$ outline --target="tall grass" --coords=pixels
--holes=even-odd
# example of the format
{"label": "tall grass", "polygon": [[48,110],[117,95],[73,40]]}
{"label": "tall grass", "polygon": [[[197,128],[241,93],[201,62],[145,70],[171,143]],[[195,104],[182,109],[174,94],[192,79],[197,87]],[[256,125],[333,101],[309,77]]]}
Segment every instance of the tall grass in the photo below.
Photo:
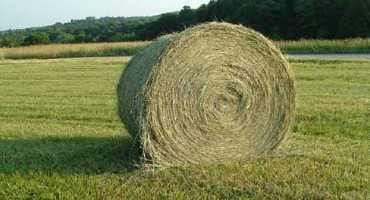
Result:
{"label": "tall grass", "polygon": [[[151,42],[137,41],[139,42],[126,42],[104,43],[67,44],[38,45],[34,46],[11,48],[3,48],[3,53],[0,52],[0,59],[27,59],[34,58],[38,59],[51,58],[62,58],[85,57],[125,56],[129,56],[133,55]],[[284,53],[293,54],[311,54],[346,53],[370,53],[370,38],[364,39],[359,38],[359,39],[333,40],[310,40],[288,41],[277,41],[275,42],[281,49]]]}
{"label": "tall grass", "polygon": [[34,58],[38,59],[51,58],[62,58],[85,57],[93,57],[116,56],[128,56],[134,54],[145,46],[151,42],[143,42],[139,41],[137,42],[128,42],[106,43],[96,43],[74,44],[62,44],[40,45],[12,48],[4,48],[5,54],[5,58],[10,59],[27,59]]}
{"label": "tall grass", "polygon": [[3,49],[1,47],[0,50],[0,60],[6,59],[5,58],[5,54]]}
{"label": "tall grass", "polygon": [[310,40],[288,41],[276,41],[276,44],[281,48],[283,52],[293,54],[318,54],[341,53],[370,53],[370,38],[364,39],[359,38],[355,39],[335,40]]}

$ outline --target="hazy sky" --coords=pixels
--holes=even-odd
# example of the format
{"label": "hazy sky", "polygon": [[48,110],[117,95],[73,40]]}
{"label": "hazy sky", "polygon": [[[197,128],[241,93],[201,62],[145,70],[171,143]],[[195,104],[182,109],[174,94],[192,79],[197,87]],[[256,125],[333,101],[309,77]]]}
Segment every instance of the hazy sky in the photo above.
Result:
{"label": "hazy sky", "polygon": [[184,5],[188,5],[195,9],[204,3],[207,3],[211,0],[0,0],[0,30],[34,27],[54,24],[57,22],[68,22],[72,19],[83,19],[89,16],[99,17],[110,16],[147,16],[160,14],[166,12],[180,10]]}

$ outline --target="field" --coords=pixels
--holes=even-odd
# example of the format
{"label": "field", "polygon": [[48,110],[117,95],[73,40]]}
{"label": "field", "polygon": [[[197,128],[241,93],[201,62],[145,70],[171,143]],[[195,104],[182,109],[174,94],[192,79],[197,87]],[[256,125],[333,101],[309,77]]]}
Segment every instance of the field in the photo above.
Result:
{"label": "field", "polygon": [[0,61],[2,57],[8,59],[31,59],[62,58],[89,57],[116,56],[126,56],[134,54],[145,46],[151,42],[142,42],[128,42],[106,43],[93,43],[71,44],[62,44],[40,45],[12,48],[6,48],[0,49]]}
{"label": "field", "polygon": [[123,128],[116,111],[116,99],[115,88],[121,72],[129,58],[119,57],[101,58],[55,59],[35,60],[0,60],[0,199],[250,199],[370,199],[370,158],[370,60],[290,60],[297,77],[297,110],[296,119],[287,138],[275,154],[239,163],[226,163],[215,165],[172,168],[163,170],[145,171],[137,167],[138,154],[132,146],[132,139]]}
{"label": "field", "polygon": [[370,38],[364,39],[359,38],[357,39],[333,40],[310,40],[288,41],[277,41],[276,44],[281,48],[283,52],[293,54],[335,54],[340,53],[338,54],[345,53],[370,53]]}
{"label": "field", "polygon": [[[79,44],[65,44],[39,45],[26,47],[10,48],[0,48],[0,60],[5,58],[10,59],[25,59],[34,58],[38,59],[53,58],[89,57],[116,56],[129,56],[134,54],[150,43],[151,42],[120,42],[118,43],[101,43]],[[283,52],[291,54],[298,54],[302,53],[307,54],[315,54],[322,53],[320,54],[335,53],[370,53],[370,39],[348,39],[346,40],[311,40],[289,41],[276,41],[276,44],[280,47]]]}

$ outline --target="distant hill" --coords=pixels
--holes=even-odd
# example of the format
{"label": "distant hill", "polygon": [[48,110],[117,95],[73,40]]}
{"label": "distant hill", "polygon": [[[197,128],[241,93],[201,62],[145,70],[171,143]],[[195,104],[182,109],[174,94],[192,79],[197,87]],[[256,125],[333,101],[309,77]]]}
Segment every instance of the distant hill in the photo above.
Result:
{"label": "distant hill", "polygon": [[99,18],[91,17],[87,17],[84,19],[73,19],[69,22],[64,23],[56,22],[55,24],[41,27],[33,27],[21,29],[12,29],[0,31],[0,35],[5,35],[5,34],[17,31],[22,31],[26,32],[39,31],[46,30],[49,28],[64,28],[69,26],[70,27],[76,25],[96,24],[113,23],[111,22],[117,23],[130,22],[134,21],[153,20],[159,19],[160,15],[155,15],[157,16],[144,16],[124,17],[103,17]]}
{"label": "distant hill", "polygon": [[310,39],[333,39],[363,37],[362,38],[370,37],[370,0],[256,0],[212,0],[207,4],[192,10],[189,6],[185,6],[179,12],[165,13],[158,16],[144,17],[105,17],[101,18],[89,17],[64,23],[57,23],[53,25],[43,27],[4,31],[0,32],[0,47],[9,47],[26,45],[56,43],[113,42],[119,41],[152,40],[160,35],[182,30],[187,27],[207,21],[224,21],[237,24],[242,24],[252,28],[275,40],[294,40],[303,38]]}
{"label": "distant hill", "polygon": [[41,33],[46,33],[50,43],[73,43],[96,42],[125,41],[138,40],[135,36],[135,30],[147,23],[153,22],[159,18],[159,16],[152,16],[148,17],[101,17],[103,18],[88,17],[84,19],[78,19],[65,23],[57,23],[48,26],[31,28],[13,30],[1,31],[0,34],[0,46],[14,46],[27,45],[26,38],[33,35],[37,36]]}

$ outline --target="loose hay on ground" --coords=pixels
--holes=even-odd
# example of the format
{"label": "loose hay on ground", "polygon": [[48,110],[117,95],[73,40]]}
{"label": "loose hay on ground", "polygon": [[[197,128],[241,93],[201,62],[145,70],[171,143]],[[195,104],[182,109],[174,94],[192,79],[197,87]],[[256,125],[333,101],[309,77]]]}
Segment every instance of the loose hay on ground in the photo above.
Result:
{"label": "loose hay on ground", "polygon": [[205,163],[217,163],[227,161],[238,161],[254,156],[269,152],[276,148],[285,135],[294,116],[295,102],[295,87],[293,73],[288,63],[281,53],[270,41],[260,34],[242,26],[214,22],[196,26],[179,33],[161,37],[134,57],[127,66],[123,73],[117,88],[119,114],[126,127],[133,137],[137,138],[143,151],[144,158],[150,158],[152,165],[163,167]]}

